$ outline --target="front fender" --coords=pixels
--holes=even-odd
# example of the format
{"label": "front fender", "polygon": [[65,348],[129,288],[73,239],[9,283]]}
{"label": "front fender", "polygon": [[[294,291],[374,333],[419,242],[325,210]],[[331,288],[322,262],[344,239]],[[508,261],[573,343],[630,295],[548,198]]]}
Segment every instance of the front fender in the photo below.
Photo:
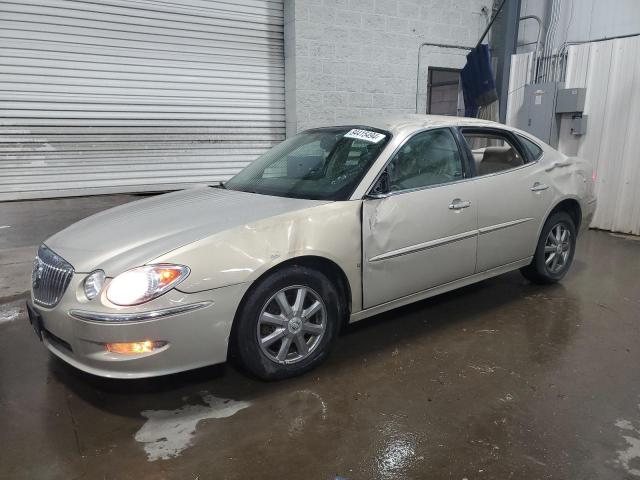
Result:
{"label": "front fender", "polygon": [[329,259],[342,268],[349,282],[354,300],[361,298],[360,274],[361,252],[361,201],[343,201],[317,206],[272,217],[224,231],[174,250],[155,259],[151,263],[169,262],[190,266],[191,274],[177,288],[183,292],[193,293],[241,283],[251,283],[263,274],[283,262],[299,256],[313,255]]}

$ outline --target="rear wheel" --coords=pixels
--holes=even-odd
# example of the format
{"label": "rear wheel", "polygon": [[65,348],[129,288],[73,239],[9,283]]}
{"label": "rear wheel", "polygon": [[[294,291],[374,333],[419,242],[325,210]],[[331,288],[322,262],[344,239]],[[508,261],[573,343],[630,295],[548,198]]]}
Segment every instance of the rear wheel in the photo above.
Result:
{"label": "rear wheel", "polygon": [[576,228],[571,216],[565,212],[556,212],[548,218],[542,230],[534,256],[531,264],[521,269],[523,276],[532,282],[544,284],[554,283],[562,279],[569,269],[572,263],[576,244]]}
{"label": "rear wheel", "polygon": [[264,380],[278,380],[299,375],[315,367],[326,358],[337,335],[342,313],[340,298],[335,287],[325,275],[313,269],[297,266],[291,266],[275,272],[264,279],[254,288],[240,309],[234,334],[234,344],[237,357],[243,367],[251,373]]}

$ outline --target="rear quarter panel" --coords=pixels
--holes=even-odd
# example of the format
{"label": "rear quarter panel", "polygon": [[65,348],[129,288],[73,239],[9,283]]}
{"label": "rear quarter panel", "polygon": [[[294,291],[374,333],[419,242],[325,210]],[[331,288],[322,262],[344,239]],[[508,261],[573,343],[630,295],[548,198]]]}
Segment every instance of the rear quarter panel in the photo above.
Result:
{"label": "rear quarter panel", "polygon": [[594,189],[593,168],[591,163],[579,157],[573,157],[567,156],[545,145],[545,153],[542,161],[544,167],[547,172],[550,184],[553,189],[554,198],[547,215],[562,201],[568,199],[574,199],[579,203],[582,214],[581,228],[588,228],[596,206],[596,200]]}

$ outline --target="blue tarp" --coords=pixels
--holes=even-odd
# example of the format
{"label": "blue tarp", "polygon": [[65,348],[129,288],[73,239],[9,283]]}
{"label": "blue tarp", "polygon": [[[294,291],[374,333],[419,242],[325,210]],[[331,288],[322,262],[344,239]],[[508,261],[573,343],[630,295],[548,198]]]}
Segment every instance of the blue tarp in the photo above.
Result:
{"label": "blue tarp", "polygon": [[467,55],[467,62],[461,72],[461,79],[465,108],[465,117],[476,117],[479,107],[488,105],[498,99],[494,78],[491,66],[491,59],[490,50],[488,44],[481,44]]}

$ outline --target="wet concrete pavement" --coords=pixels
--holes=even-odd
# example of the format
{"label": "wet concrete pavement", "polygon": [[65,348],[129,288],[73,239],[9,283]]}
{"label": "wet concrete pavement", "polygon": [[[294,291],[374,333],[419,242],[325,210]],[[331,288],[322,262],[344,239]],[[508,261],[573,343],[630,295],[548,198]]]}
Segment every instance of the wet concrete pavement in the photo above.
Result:
{"label": "wet concrete pavement", "polygon": [[[366,479],[640,479],[640,240],[591,231],[581,236],[573,269],[561,284],[545,287],[530,285],[516,272],[375,317],[350,327],[339,339],[331,358],[317,370],[297,379],[271,384],[250,379],[230,367],[213,367],[169,377],[140,381],[109,381],[81,373],[50,356],[36,338],[27,321],[21,299],[6,295],[0,306],[0,478],[90,479],[247,479],[251,478]],[[12,244],[45,236],[76,218],[66,213],[46,227],[26,221],[12,235]],[[0,204],[1,225],[17,204]],[[0,253],[12,248],[3,230]]]}

